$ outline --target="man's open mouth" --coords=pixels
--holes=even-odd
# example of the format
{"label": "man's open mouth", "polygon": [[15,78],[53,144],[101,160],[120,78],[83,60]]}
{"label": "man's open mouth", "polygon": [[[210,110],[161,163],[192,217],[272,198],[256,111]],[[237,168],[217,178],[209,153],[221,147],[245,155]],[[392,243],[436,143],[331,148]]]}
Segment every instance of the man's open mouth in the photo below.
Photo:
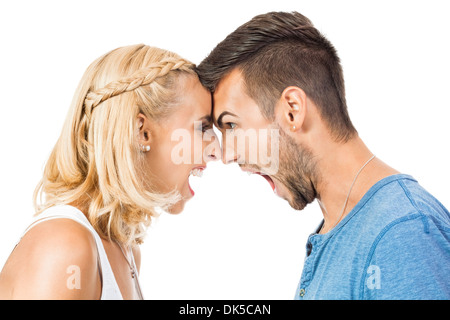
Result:
{"label": "man's open mouth", "polygon": [[256,172],[256,174],[260,175],[268,181],[274,192],[276,191],[275,183],[274,182],[270,176],[259,172]]}
{"label": "man's open mouth", "polygon": [[272,178],[268,175],[264,173],[257,171],[252,171],[248,169],[240,167],[245,172],[250,175],[252,174],[256,174],[262,176],[270,185],[272,189],[275,193],[277,193],[276,186]]}

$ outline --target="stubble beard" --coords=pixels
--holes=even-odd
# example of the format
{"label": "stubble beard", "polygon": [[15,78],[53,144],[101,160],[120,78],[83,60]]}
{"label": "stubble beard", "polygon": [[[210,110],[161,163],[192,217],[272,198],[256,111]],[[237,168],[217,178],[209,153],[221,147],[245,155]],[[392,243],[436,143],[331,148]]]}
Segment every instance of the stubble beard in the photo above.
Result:
{"label": "stubble beard", "polygon": [[285,131],[278,126],[280,132],[279,161],[279,168],[277,174],[273,176],[278,180],[286,187],[292,198],[287,199],[291,207],[297,210],[303,210],[307,205],[315,200],[318,196],[316,188],[319,177],[317,167],[317,162],[312,153],[308,148],[295,142],[294,139],[284,132]]}

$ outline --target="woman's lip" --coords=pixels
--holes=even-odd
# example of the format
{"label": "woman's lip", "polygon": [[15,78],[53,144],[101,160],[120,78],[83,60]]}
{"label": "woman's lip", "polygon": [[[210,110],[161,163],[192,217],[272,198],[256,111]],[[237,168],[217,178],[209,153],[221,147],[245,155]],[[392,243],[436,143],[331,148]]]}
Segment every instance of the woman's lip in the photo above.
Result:
{"label": "woman's lip", "polygon": [[[194,175],[192,173],[193,170],[200,170],[200,172],[203,172],[206,168],[206,166],[198,166],[193,168],[192,168],[188,177],[187,181],[189,190],[191,195],[194,196],[195,194],[195,193],[191,186],[190,185],[189,180],[190,176]],[[197,175],[195,176],[200,176],[201,178],[201,175]]]}
{"label": "woman's lip", "polygon": [[188,186],[192,196],[196,195],[195,194],[195,193],[191,187],[188,181]]}

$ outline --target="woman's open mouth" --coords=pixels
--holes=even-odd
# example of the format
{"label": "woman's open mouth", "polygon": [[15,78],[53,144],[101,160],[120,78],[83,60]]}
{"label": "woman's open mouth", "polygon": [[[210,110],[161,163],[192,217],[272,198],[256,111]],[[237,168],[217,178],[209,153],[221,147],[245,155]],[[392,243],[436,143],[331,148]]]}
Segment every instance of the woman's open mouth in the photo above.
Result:
{"label": "woman's open mouth", "polygon": [[[199,167],[193,168],[190,172],[190,173],[189,177],[192,176],[201,178],[203,175],[203,171],[207,168],[203,166],[204,167]],[[191,195],[194,196],[195,194],[195,193],[191,186],[189,182],[189,178],[188,179],[188,185]]]}

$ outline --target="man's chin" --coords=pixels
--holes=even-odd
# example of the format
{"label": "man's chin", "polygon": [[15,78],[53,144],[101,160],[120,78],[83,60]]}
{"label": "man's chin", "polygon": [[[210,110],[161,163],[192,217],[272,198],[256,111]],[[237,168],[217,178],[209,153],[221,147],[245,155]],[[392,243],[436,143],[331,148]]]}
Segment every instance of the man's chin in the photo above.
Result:
{"label": "man's chin", "polygon": [[307,205],[313,201],[315,199],[309,199],[312,201],[308,201],[303,194],[300,193],[294,194],[293,195],[292,190],[287,197],[281,197],[286,200],[292,208],[299,211],[304,209]]}
{"label": "man's chin", "polygon": [[296,210],[302,210],[306,207],[308,203],[304,197],[304,196],[300,194],[294,195],[293,191],[280,181],[279,179],[272,177],[275,185],[275,192],[277,196],[288,202],[291,207]]}
{"label": "man's chin", "polygon": [[298,210],[300,211],[304,209],[307,205],[307,203],[303,202],[299,203],[301,202],[291,200],[287,200],[289,204],[294,210]]}

